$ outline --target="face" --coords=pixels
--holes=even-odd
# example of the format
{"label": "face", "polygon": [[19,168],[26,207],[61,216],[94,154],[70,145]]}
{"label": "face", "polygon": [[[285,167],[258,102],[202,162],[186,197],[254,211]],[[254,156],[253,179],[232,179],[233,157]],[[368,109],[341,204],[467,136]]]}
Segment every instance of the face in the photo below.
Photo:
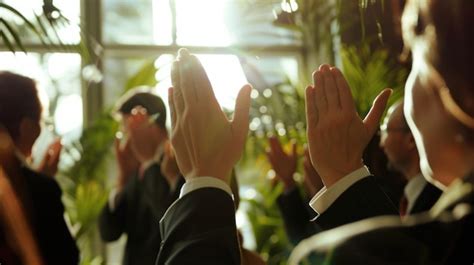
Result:
{"label": "face", "polygon": [[152,156],[155,152],[157,147],[165,140],[165,135],[163,129],[162,129],[152,121],[150,121],[150,117],[144,113],[137,113],[135,114],[127,114],[123,115],[122,126],[123,127],[122,131],[124,135],[124,140],[129,140],[131,144],[131,148],[135,156],[140,160],[144,157]]}
{"label": "face", "polygon": [[411,157],[410,153],[413,152],[412,136],[403,118],[403,104],[398,104],[390,108],[381,128],[380,146],[388,157],[389,165],[399,171],[403,172],[409,164]]}
{"label": "face", "polygon": [[425,60],[419,56],[415,56],[413,62],[412,70],[406,83],[405,90],[405,99],[404,110],[406,119],[414,137],[419,152],[420,160],[420,167],[423,174],[429,181],[440,187],[447,187],[453,180],[464,176],[463,167],[465,160],[462,143],[458,141],[457,136],[459,127],[453,119],[445,110],[432,78],[432,73]]}

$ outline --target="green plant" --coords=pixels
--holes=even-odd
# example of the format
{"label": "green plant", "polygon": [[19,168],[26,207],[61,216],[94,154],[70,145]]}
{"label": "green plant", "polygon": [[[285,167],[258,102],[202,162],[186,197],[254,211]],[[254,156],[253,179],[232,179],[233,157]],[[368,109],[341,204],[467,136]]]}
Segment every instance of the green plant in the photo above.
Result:
{"label": "green plant", "polygon": [[[104,259],[101,257],[103,245],[98,237],[97,224],[97,220],[103,206],[106,202],[108,197],[107,176],[108,168],[108,164],[111,160],[112,156],[111,148],[118,128],[118,124],[111,115],[111,108],[108,108],[88,127],[83,130],[80,139],[65,147],[65,160],[72,161],[68,167],[61,173],[58,179],[64,192],[64,200],[68,218],[73,229],[77,241],[81,250],[82,264],[102,264]],[[150,60],[141,67],[128,81],[124,88],[124,92],[137,86],[144,85],[154,86],[158,83],[154,78],[154,74],[157,70],[154,66],[154,60]]]}
{"label": "green plant", "polygon": [[394,92],[389,101],[389,105],[402,97],[404,84],[408,74],[407,70],[399,65],[394,58],[390,58],[390,54],[386,50],[380,49],[373,51],[366,42],[356,46],[346,46],[341,49],[341,59],[343,72],[351,88],[352,93],[356,101],[356,106],[358,111],[361,116],[365,116],[368,112],[376,95],[385,88],[392,88]]}

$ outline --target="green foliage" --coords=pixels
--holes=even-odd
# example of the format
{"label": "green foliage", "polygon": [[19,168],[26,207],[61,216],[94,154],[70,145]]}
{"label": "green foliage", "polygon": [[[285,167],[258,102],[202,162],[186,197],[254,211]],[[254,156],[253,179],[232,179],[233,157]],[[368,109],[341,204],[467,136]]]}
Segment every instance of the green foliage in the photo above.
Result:
{"label": "green foliage", "polygon": [[157,83],[155,76],[157,69],[155,66],[155,59],[147,61],[139,70],[138,69],[137,74],[136,74],[129,79],[128,79],[125,87],[125,91],[127,91],[135,87],[140,86],[148,86],[152,87],[156,85]]}
{"label": "green foliage", "polygon": [[359,46],[346,46],[341,51],[341,56],[343,72],[351,88],[352,93],[355,99],[357,109],[360,115],[365,116],[368,112],[376,96],[385,88],[392,88],[394,92],[389,101],[389,105],[402,97],[404,84],[408,74],[406,69],[400,67],[394,59],[390,58],[387,51],[379,49],[372,52],[367,44],[363,44]]}
{"label": "green foliage", "polygon": [[275,204],[276,199],[283,189],[283,187],[279,186],[273,190],[268,188],[268,183],[264,181],[256,182],[257,197],[250,199],[245,199],[241,202],[247,207],[247,216],[252,226],[252,230],[256,240],[257,247],[256,251],[267,261],[267,264],[273,264],[275,265],[286,264],[285,261],[291,250],[291,247],[288,240],[282,225],[280,214]]}
{"label": "green foliage", "polygon": [[[88,127],[83,130],[82,135],[79,140],[69,145],[64,147],[64,159],[73,162],[66,170],[62,171],[58,179],[64,192],[63,198],[65,203],[67,213],[70,222],[74,230],[76,239],[79,243],[82,255],[82,265],[91,264],[95,265],[102,264],[103,260],[100,256],[100,245],[97,232],[97,220],[103,206],[106,202],[108,197],[107,178],[107,167],[108,163],[112,157],[112,147],[119,124],[111,116],[111,108],[108,108]],[[134,87],[142,85],[156,86],[157,82],[154,78],[154,72],[158,71],[154,67],[153,60],[145,64],[140,70],[131,77],[124,88],[124,92]]]}
{"label": "green foliage", "polygon": [[[39,14],[34,14],[34,19],[28,18],[12,6],[5,3],[0,2],[0,12],[8,15],[0,18],[0,39],[10,52],[14,53],[18,51],[27,52],[24,44],[25,40],[25,36],[33,36],[37,38],[44,47],[49,48],[53,48],[68,52],[79,52],[83,57],[83,62],[90,63],[91,51],[88,35],[83,35],[79,44],[65,44],[60,37],[58,31],[63,27],[71,25],[69,20],[60,14],[60,10],[55,7],[52,3],[48,6],[50,11],[58,12],[59,16],[53,19],[43,8],[43,13]],[[21,21],[20,23],[13,22],[15,19]]]}

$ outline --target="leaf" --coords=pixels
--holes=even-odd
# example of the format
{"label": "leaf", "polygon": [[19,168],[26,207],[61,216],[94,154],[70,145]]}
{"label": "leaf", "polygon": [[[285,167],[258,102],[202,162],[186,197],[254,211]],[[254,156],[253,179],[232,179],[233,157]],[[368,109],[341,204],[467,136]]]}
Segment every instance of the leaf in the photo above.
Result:
{"label": "leaf", "polygon": [[0,31],[0,35],[2,38],[5,44],[11,52],[15,53],[15,49],[10,41],[6,35],[1,29]]}
{"label": "leaf", "polygon": [[139,86],[154,86],[158,83],[155,77],[155,72],[156,74],[157,70],[154,64],[154,60],[150,60],[141,67],[127,82],[125,87],[125,91],[127,91],[132,88]]}
{"label": "leaf", "polygon": [[35,17],[38,24],[40,28],[45,36],[48,36],[48,32],[46,28],[41,20],[41,17],[35,14]]}
{"label": "leaf", "polygon": [[26,51],[22,43],[20,38],[18,36],[13,28],[9,25],[7,21],[6,21],[2,18],[0,18],[0,22],[2,22],[11,35],[15,41],[16,45],[24,52],[26,53]]}
{"label": "leaf", "polygon": [[19,17],[24,21],[28,28],[29,28],[39,37],[42,44],[46,45],[46,42],[44,42],[42,34],[37,30],[37,29],[27,18],[14,8],[9,5],[2,3],[0,3],[0,8],[4,8],[8,10]]}

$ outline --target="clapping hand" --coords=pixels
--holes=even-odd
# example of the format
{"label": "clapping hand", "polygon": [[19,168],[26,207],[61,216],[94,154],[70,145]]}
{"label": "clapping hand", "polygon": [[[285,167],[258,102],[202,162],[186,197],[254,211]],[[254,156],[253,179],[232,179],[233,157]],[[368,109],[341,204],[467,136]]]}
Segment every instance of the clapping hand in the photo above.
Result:
{"label": "clapping hand", "polygon": [[241,89],[237,98],[233,120],[228,120],[217,101],[214,94],[212,87],[204,69],[197,58],[189,53],[186,49],[180,49],[177,60],[173,64],[171,76],[173,87],[169,89],[169,99],[172,123],[172,134],[171,139],[175,152],[178,165],[187,180],[201,176],[214,177],[229,183],[231,170],[242,154],[248,130],[251,85],[246,85]]}
{"label": "clapping hand", "polygon": [[168,183],[172,184],[176,183],[177,180],[180,173],[176,160],[176,159],[173,148],[170,142],[168,141],[164,143],[164,147],[163,160],[162,160],[160,169],[163,176],[167,179]]}
{"label": "clapping hand", "polygon": [[119,173],[117,181],[117,187],[120,191],[124,187],[130,178],[130,177],[135,175],[138,171],[139,166],[140,166],[139,162],[133,153],[131,146],[130,138],[126,137],[128,138],[122,139],[116,138],[114,143],[115,151]]}
{"label": "clapping hand", "polygon": [[269,149],[266,154],[278,180],[284,183],[285,190],[290,190],[295,187],[295,182],[293,176],[296,171],[297,165],[297,147],[295,142],[292,143],[292,152],[289,154],[285,153],[282,147],[280,142],[277,137],[273,136],[269,138]]}
{"label": "clapping hand", "polygon": [[60,158],[60,154],[63,146],[61,142],[61,138],[58,137],[49,145],[45,154],[37,170],[42,173],[48,176],[54,177],[56,175]]}
{"label": "clapping hand", "polygon": [[319,69],[313,73],[314,85],[306,88],[306,100],[307,134],[311,159],[312,163],[324,182],[325,186],[329,187],[346,175],[363,166],[362,155],[363,151],[377,129],[388,99],[391,93],[390,89],[383,90],[375,99],[372,107],[363,121],[356,111],[355,104],[349,86],[341,72],[337,68],[322,64]]}
{"label": "clapping hand", "polygon": [[309,149],[305,149],[305,154],[303,163],[304,175],[304,185],[306,192],[309,197],[313,197],[320,189],[324,187],[324,185],[319,175],[312,164],[309,153]]}

